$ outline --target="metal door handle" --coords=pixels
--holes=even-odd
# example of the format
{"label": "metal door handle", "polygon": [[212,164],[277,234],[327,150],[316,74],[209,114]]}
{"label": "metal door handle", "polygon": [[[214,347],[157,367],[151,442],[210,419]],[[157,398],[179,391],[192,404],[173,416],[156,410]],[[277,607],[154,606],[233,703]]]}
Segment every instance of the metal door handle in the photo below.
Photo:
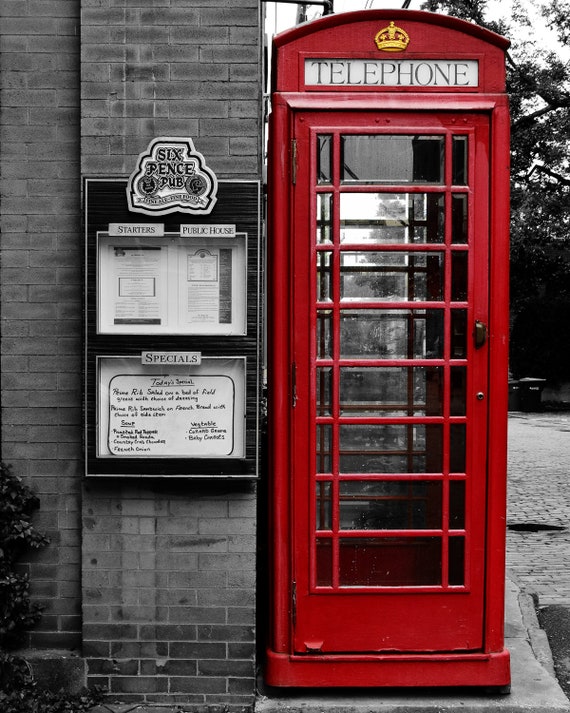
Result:
{"label": "metal door handle", "polygon": [[476,348],[480,348],[484,346],[486,342],[487,338],[487,325],[480,321],[476,321],[474,329],[474,340]]}

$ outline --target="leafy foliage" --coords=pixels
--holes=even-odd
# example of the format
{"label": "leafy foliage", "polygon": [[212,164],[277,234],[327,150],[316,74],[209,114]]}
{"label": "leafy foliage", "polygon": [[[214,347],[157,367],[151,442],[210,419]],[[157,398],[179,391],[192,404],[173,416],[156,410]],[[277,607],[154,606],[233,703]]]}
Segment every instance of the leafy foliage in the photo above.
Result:
{"label": "leafy foliage", "polygon": [[41,615],[39,606],[31,603],[29,596],[29,582],[27,576],[18,571],[18,560],[29,548],[36,549],[48,544],[47,538],[35,529],[31,522],[32,513],[39,507],[39,500],[21,480],[12,473],[11,466],[0,463],[0,712],[5,713],[85,713],[102,698],[99,692],[86,691],[79,695],[68,695],[62,692],[56,694],[39,688],[32,678],[29,667],[24,659],[9,652],[9,649],[19,644],[23,632],[35,624]]}
{"label": "leafy foliage", "polygon": [[512,125],[511,159],[512,169],[511,199],[511,315],[513,328],[511,338],[511,368],[516,377],[533,376],[543,377],[555,382],[570,380],[567,358],[569,343],[566,326],[570,320],[570,65],[570,3],[566,0],[547,0],[537,21],[522,5],[515,5],[512,17],[489,22],[487,0],[427,0],[423,8],[436,12],[443,12],[480,25],[511,38],[512,46],[507,56],[507,87],[510,98]]}
{"label": "leafy foliage", "polygon": [[10,466],[0,462],[0,647],[5,650],[19,644],[22,633],[36,623],[40,616],[40,607],[29,600],[29,581],[27,575],[18,571],[17,562],[23,552],[30,548],[37,549],[49,542],[45,536],[38,532],[31,523],[32,514],[39,505],[38,499],[22,481],[13,474]]}
{"label": "leafy foliage", "polygon": [[0,654],[0,710],[4,713],[86,713],[103,698],[99,690],[90,691],[86,690],[79,694],[69,695],[62,692],[58,693],[49,692],[39,688],[32,680],[28,666],[22,658],[7,654]]}

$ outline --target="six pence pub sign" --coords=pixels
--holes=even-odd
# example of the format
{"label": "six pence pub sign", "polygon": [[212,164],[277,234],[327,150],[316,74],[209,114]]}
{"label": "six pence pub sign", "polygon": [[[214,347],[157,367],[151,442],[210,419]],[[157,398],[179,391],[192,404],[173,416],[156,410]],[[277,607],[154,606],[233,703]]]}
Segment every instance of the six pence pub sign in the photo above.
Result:
{"label": "six pence pub sign", "polygon": [[191,138],[170,138],[160,137],[151,142],[146,153],[140,155],[136,168],[129,180],[127,188],[127,199],[130,210],[150,215],[161,215],[177,211],[199,215],[210,214],[216,202],[217,182],[215,174],[207,167],[203,156],[195,149]]}

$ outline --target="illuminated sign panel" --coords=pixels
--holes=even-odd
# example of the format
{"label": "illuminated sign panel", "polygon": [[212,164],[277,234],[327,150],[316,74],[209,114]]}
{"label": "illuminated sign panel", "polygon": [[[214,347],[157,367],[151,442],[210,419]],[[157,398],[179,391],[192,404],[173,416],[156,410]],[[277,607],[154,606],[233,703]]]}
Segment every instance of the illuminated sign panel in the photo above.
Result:
{"label": "illuminated sign panel", "polygon": [[306,87],[360,86],[367,87],[437,87],[442,88],[477,87],[479,82],[478,60],[402,59],[381,60],[377,59],[328,58],[306,58],[304,65],[304,78]]}

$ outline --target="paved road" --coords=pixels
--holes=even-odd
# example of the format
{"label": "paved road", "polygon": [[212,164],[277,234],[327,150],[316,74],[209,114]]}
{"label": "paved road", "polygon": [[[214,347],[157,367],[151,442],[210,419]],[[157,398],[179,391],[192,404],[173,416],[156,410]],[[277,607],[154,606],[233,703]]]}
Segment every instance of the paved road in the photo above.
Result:
{"label": "paved road", "polygon": [[511,412],[509,419],[509,441],[507,567],[510,575],[523,589],[538,593],[541,607],[552,604],[570,604],[570,413],[530,413]]}
{"label": "paved road", "polygon": [[512,412],[509,417],[509,437],[507,567],[510,576],[522,589],[539,594],[539,619],[548,636],[558,680],[565,694],[570,698],[570,413],[526,413]]}

